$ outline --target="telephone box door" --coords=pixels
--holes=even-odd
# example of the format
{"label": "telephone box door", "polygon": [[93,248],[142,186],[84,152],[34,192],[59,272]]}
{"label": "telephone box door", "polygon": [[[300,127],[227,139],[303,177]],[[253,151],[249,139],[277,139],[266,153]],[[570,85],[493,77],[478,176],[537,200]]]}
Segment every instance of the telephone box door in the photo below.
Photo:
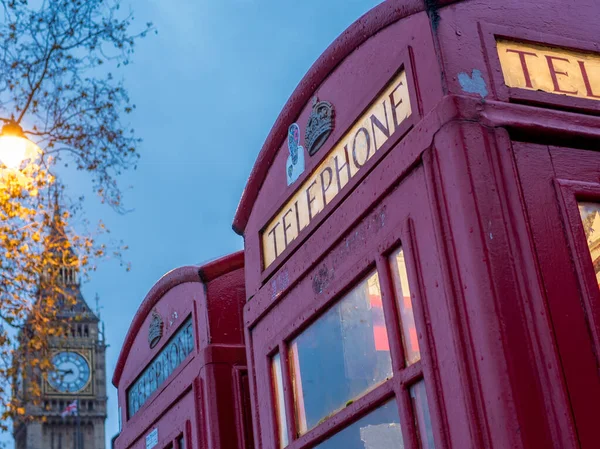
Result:
{"label": "telephone box door", "polygon": [[555,345],[562,367],[564,385],[554,387],[566,389],[572,410],[564,412],[571,414],[581,449],[597,449],[600,439],[600,357],[600,152],[587,149],[577,149],[515,142],[514,147],[525,206],[549,313],[549,324],[553,330]]}

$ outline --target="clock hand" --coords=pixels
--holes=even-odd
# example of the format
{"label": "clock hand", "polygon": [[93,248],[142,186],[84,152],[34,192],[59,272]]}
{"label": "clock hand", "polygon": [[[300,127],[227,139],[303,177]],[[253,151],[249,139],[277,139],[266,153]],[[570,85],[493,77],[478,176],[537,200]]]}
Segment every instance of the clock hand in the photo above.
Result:
{"label": "clock hand", "polygon": [[69,374],[73,374],[73,370],[71,369],[66,370],[58,369],[57,371],[64,374],[62,374],[63,378],[64,376]]}

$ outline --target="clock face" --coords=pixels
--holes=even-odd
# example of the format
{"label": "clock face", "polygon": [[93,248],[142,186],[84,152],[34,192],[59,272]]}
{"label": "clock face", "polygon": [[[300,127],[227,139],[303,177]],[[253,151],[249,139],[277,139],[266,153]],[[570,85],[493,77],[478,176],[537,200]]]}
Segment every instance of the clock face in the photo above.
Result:
{"label": "clock face", "polygon": [[55,369],[49,374],[48,379],[51,386],[62,393],[74,393],[83,389],[87,384],[90,378],[90,368],[86,359],[80,354],[76,352],[59,352],[53,356],[52,361]]}

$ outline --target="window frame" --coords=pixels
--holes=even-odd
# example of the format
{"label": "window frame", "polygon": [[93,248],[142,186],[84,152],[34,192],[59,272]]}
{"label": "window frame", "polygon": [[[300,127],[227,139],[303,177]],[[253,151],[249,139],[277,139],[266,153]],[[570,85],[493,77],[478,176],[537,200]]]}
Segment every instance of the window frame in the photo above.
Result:
{"label": "window frame", "polygon": [[[183,426],[179,426],[174,430],[170,433],[166,440],[163,444],[165,449],[186,449],[191,448],[191,422],[188,420],[186,420]],[[184,444],[184,448],[181,447],[180,443],[182,440]]]}
{"label": "window frame", "polygon": [[[279,353],[282,366],[284,400],[287,420],[288,444],[285,448],[296,449],[314,447],[337,433],[390,400],[396,400],[405,449],[420,449],[417,426],[409,389],[421,380],[425,382],[436,447],[441,448],[441,435],[438,417],[440,416],[436,389],[432,371],[430,332],[426,325],[428,313],[425,306],[423,294],[424,288],[419,262],[413,222],[410,217],[405,217],[401,226],[395,228],[380,242],[375,239],[368,241],[365,250],[370,256],[361,259],[331,283],[327,299],[319,306],[312,309],[312,313],[300,313],[300,319],[294,320],[294,325],[283,329],[273,338],[266,353],[269,368],[273,354]],[[301,436],[297,430],[297,422],[291,373],[289,352],[291,342],[362,281],[373,271],[378,272],[386,327],[388,335],[392,365],[392,378],[373,388],[341,410],[335,412],[321,423],[308,430]],[[392,276],[391,255],[401,248],[404,254],[416,328],[419,337],[420,361],[406,365],[396,296]],[[279,448],[279,425],[275,412],[271,413],[275,446]],[[275,401],[272,376],[269,376],[271,404]],[[293,294],[293,287],[287,295]]]}
{"label": "window frame", "polygon": [[600,304],[600,290],[590,257],[589,249],[582,224],[578,206],[580,202],[591,202],[600,204],[600,184],[580,181],[567,180],[558,178],[555,182],[556,187],[560,199],[559,203],[561,212],[566,225],[565,232],[575,266],[575,272],[581,293],[584,310],[590,322],[589,328],[594,346],[600,349],[600,310],[593,304]]}

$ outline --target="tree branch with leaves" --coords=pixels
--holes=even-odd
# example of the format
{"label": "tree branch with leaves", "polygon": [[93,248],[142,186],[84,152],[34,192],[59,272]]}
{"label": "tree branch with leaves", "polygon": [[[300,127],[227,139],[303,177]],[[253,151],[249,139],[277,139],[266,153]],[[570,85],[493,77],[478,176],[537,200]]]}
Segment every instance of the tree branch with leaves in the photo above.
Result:
{"label": "tree branch with leaves", "polygon": [[[120,1],[88,0],[0,0],[0,120],[18,124],[26,136],[42,148],[40,159],[25,164],[17,174],[0,167],[0,417],[6,418],[27,414],[23,400],[39,402],[41,395],[39,385],[52,367],[49,361],[52,346],[63,334],[63,325],[57,317],[58,306],[73,300],[60,281],[59,265],[73,267],[84,277],[98,259],[107,255],[110,251],[98,241],[98,235],[81,235],[72,228],[71,219],[80,206],[71,204],[54,194],[60,181],[59,165],[66,165],[88,173],[93,181],[93,188],[103,201],[118,211],[124,211],[118,177],[124,170],[135,169],[139,156],[139,140],[125,118],[136,108],[131,102],[118,71],[130,63],[136,42],[154,30],[151,23],[144,24],[135,31],[133,14],[122,11]],[[30,384],[30,391],[15,392],[15,384]],[[57,226],[66,237],[56,240]],[[24,375],[36,381],[22,382]]]}

